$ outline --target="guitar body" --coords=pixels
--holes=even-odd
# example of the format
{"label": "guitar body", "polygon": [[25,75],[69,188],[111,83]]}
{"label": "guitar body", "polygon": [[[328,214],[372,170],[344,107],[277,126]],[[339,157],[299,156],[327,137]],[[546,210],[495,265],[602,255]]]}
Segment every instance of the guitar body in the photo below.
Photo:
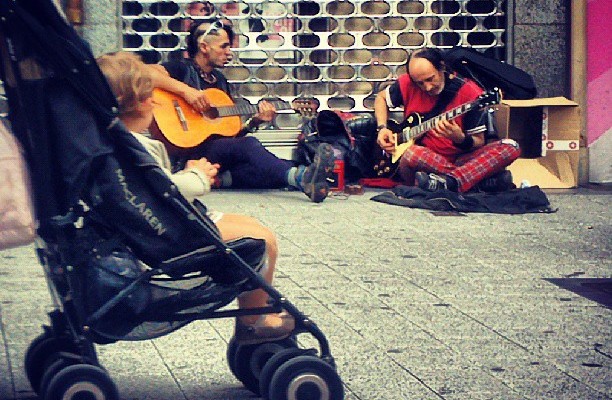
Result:
{"label": "guitar body", "polygon": [[[173,153],[196,147],[213,135],[232,137],[238,134],[242,125],[241,115],[251,115],[257,113],[258,105],[245,104],[235,105],[230,96],[220,89],[213,88],[205,89],[204,93],[211,107],[208,111],[202,114],[194,110],[183,98],[167,91],[155,88],[153,92],[154,108],[154,122],[151,128],[152,135],[163,142]],[[268,100],[278,110],[293,110],[305,115],[313,115],[319,106],[317,99],[297,98],[290,104],[285,101],[272,99]]]}
{"label": "guitar body", "polygon": [[[403,143],[400,142],[400,136],[396,135],[397,144],[392,154],[388,154],[381,150],[381,156],[374,167],[378,177],[385,178],[392,178],[396,173],[399,166],[399,160],[406,150],[414,144],[416,140],[412,139]],[[387,126],[393,133],[398,134],[402,132],[403,130],[417,125],[421,123],[422,119],[421,115],[417,113],[412,113],[401,123],[391,120],[387,121]]]}
{"label": "guitar body", "polygon": [[211,88],[205,90],[206,96],[212,107],[210,111],[204,114],[199,113],[180,97],[161,89],[154,89],[153,96],[155,104],[153,115],[156,123],[167,142],[179,148],[195,148],[212,135],[218,135],[232,137],[238,133],[242,123],[239,115],[219,117],[217,109],[221,107],[230,107],[235,105],[228,95],[220,89]]}
{"label": "guitar body", "polygon": [[[396,134],[400,133],[405,129],[413,127],[419,125],[422,121],[422,116],[417,113],[412,113],[400,124],[398,124],[394,121],[388,121],[388,126],[391,131]],[[417,141],[413,138],[406,142],[402,142],[399,136],[396,135],[396,146],[393,153],[391,155],[391,163],[395,165],[399,162],[399,160],[406,150],[410,147]]]}

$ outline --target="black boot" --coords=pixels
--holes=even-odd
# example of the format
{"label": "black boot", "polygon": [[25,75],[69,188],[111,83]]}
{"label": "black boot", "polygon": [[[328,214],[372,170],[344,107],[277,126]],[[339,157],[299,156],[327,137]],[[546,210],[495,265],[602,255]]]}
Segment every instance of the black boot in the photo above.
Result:
{"label": "black boot", "polygon": [[480,191],[490,193],[501,192],[511,190],[517,187],[513,184],[513,178],[511,172],[507,170],[505,170],[492,176],[484,179],[477,184],[474,189],[477,191]]}

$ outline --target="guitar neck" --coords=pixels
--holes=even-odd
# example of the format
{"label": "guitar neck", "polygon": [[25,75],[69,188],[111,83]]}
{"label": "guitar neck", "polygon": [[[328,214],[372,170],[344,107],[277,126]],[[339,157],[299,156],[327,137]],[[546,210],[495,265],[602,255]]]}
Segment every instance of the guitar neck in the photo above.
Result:
{"label": "guitar neck", "polygon": [[[258,107],[259,106],[245,103],[244,104],[216,107],[219,117],[224,117],[242,115],[250,115],[258,113]],[[284,101],[268,101],[278,110],[286,110],[293,109],[291,105]]]}
{"label": "guitar neck", "polygon": [[445,119],[450,121],[466,113],[475,108],[479,101],[473,101],[459,106],[443,113],[419,124],[415,126],[404,129],[402,133],[403,138],[402,142],[406,142],[412,139],[419,137],[428,131],[436,127],[437,124],[440,120]]}

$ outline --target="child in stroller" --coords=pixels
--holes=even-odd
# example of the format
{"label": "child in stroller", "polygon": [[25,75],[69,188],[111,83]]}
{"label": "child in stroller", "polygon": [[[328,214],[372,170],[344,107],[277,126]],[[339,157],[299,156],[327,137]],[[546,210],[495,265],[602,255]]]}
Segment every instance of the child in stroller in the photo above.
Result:
{"label": "child in stroller", "polygon": [[[165,154],[148,152],[145,138],[129,132],[140,130],[140,123],[130,126],[129,112],[120,121],[117,101],[85,42],[68,26],[51,1],[24,1],[0,0],[0,78],[4,83],[9,105],[9,118],[14,134],[23,146],[32,178],[36,218],[38,222],[36,248],[48,284],[54,308],[49,314],[50,322],[27,349],[24,362],[25,372],[34,391],[46,400],[93,398],[119,400],[118,389],[97,358],[96,346],[123,340],[147,340],[166,335],[196,320],[237,317],[236,335],[228,342],[227,359],[232,374],[250,390],[266,399],[343,399],[344,391],[326,338],[317,325],[270,285],[277,251],[274,236],[258,222],[247,217],[208,213],[203,204],[186,200],[202,190],[215,168],[204,160],[196,160],[181,175],[169,176],[154,159]],[[129,101],[120,95],[120,103],[134,105],[141,117],[148,116],[149,93],[124,90],[123,94],[140,95]],[[299,348],[297,336],[308,333],[316,339],[320,349]],[[184,178],[201,185],[194,193],[179,183]],[[238,296],[239,309],[224,308]]]}
{"label": "child in stroller", "polygon": [[[210,180],[216,175],[217,166],[210,163],[204,158],[187,162],[185,169],[173,174],[167,151],[162,142],[143,136],[153,120],[153,79],[144,63],[134,53],[118,52],[99,57],[97,61],[118,100],[119,108],[119,117],[124,124],[128,128],[160,165],[180,191],[188,200],[192,201],[210,190]],[[271,284],[278,252],[278,246],[274,233],[254,218],[242,215],[208,211],[208,215],[218,228],[224,241],[229,241],[244,237],[248,237],[265,240],[267,256],[267,261],[259,272]],[[295,325],[292,315],[283,313],[257,316],[244,316],[237,318],[235,336],[237,344],[254,344],[266,341],[283,339],[289,336]],[[238,299],[240,308],[266,307],[268,299],[267,293],[260,289],[241,294]]]}

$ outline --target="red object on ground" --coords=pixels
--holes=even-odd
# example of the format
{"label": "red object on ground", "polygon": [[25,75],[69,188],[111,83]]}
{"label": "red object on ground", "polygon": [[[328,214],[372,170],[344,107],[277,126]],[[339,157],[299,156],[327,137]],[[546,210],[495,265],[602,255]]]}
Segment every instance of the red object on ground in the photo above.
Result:
{"label": "red object on ground", "polygon": [[359,180],[359,184],[365,187],[380,188],[385,188],[389,189],[402,184],[402,183],[393,180],[389,178],[363,178]]}

